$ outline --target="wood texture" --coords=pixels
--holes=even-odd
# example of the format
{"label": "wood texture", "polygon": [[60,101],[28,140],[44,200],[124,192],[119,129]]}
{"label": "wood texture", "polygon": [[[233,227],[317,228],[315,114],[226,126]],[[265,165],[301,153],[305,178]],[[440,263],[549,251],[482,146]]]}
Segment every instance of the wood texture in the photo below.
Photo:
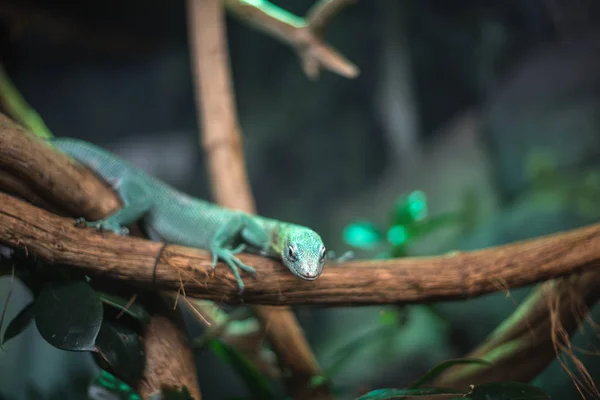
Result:
{"label": "wood texture", "polygon": [[[257,268],[257,279],[245,277],[246,289],[243,296],[238,296],[236,283],[228,268],[221,263],[212,271],[210,254],[202,250],[170,245],[163,250],[156,271],[156,290],[178,290],[183,283],[187,296],[234,304],[239,303],[271,305],[303,305],[310,304],[335,306],[410,303],[463,299],[501,290],[507,287],[514,288],[588,269],[597,269],[600,262],[600,223],[583,228],[503,246],[477,251],[452,254],[446,256],[348,262],[328,265],[319,279],[311,282],[302,280],[292,275],[280,262],[249,254],[240,254],[240,260]],[[60,217],[4,194],[0,194],[0,243],[27,251],[52,263],[59,263],[82,269],[91,275],[123,281],[146,288],[152,288],[154,262],[162,245],[145,239],[121,236],[73,226],[74,219]]]}

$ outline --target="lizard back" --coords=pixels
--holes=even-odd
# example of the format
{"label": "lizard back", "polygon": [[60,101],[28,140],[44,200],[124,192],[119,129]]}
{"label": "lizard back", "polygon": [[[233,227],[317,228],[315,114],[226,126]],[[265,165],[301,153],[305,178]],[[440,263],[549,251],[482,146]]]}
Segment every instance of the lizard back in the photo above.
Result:
{"label": "lizard back", "polygon": [[[204,249],[208,249],[219,227],[227,223],[237,211],[220,207],[215,204],[190,196],[166,184],[146,173],[141,169],[102,148],[81,140],[66,138],[56,138],[51,143],[57,148],[90,169],[117,190],[122,198],[124,188],[119,187],[119,183],[125,179],[134,179],[145,187],[152,197],[153,206],[143,219],[144,226],[151,239]],[[270,233],[274,232],[279,225],[277,221],[256,216],[251,216]]]}

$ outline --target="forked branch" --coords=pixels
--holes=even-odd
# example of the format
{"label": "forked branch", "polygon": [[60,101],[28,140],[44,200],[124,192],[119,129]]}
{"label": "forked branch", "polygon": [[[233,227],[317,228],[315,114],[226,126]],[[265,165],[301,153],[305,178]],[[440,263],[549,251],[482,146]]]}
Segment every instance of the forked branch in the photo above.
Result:
{"label": "forked branch", "polygon": [[324,68],[347,78],[355,78],[359,73],[358,67],[322,40],[323,32],[325,27],[335,15],[348,4],[358,0],[320,0],[309,10],[305,18],[301,18],[278,7],[265,0],[222,0],[226,8],[231,14],[281,41],[290,45],[295,49],[301,60],[304,71],[309,78],[316,79],[319,75],[320,69]]}

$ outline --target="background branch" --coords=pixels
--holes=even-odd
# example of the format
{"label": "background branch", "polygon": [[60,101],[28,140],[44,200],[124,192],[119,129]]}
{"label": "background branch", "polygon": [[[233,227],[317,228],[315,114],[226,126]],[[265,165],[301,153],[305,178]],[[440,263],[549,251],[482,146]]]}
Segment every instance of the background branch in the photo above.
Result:
{"label": "background branch", "polygon": [[286,11],[266,1],[236,0],[221,0],[231,14],[264,32],[293,47],[300,57],[304,71],[310,79],[316,79],[319,75],[320,68],[324,68],[347,78],[355,78],[359,73],[359,68],[322,40],[322,32],[326,24],[347,4],[357,0],[321,0],[311,8],[304,19]]}
{"label": "background branch", "polygon": [[[537,287],[509,318],[496,328],[483,343],[465,357],[483,358],[491,362],[489,366],[470,368],[459,366],[453,367],[440,376],[433,385],[446,387],[465,388],[469,385],[498,381],[519,381],[526,382],[532,380],[557,358],[557,345],[565,344],[588,314],[590,308],[600,299],[600,271],[592,270],[559,280],[547,282]],[[555,331],[562,331],[563,335],[556,344]],[[558,354],[558,358],[573,354]],[[597,392],[591,395],[598,396]]]}
{"label": "background branch", "polygon": [[[212,191],[215,202],[225,207],[255,213],[255,206],[246,171],[241,135],[235,107],[235,98],[232,85],[223,8],[219,0],[188,0],[189,32],[194,75],[197,88],[196,92],[198,109],[202,122],[202,132],[201,141],[207,157]],[[315,389],[308,388],[308,382],[312,377],[320,374],[321,370],[291,309],[282,308],[274,309],[255,307],[254,311],[262,322],[268,339],[277,355],[280,367],[292,373],[285,381],[288,394],[295,398],[327,399],[331,398],[327,384]],[[267,275],[260,274],[258,280]],[[289,279],[292,275],[285,271]]]}

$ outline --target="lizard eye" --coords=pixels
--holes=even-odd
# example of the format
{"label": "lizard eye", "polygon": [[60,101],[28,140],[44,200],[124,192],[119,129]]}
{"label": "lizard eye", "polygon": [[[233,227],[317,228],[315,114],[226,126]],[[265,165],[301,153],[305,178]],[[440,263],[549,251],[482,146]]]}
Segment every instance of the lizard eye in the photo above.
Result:
{"label": "lizard eye", "polygon": [[289,246],[288,249],[288,257],[291,259],[295,259],[295,249],[291,246]]}
{"label": "lizard eye", "polygon": [[325,260],[326,256],[326,249],[324,248],[323,247],[320,258],[320,262],[323,262]]}

